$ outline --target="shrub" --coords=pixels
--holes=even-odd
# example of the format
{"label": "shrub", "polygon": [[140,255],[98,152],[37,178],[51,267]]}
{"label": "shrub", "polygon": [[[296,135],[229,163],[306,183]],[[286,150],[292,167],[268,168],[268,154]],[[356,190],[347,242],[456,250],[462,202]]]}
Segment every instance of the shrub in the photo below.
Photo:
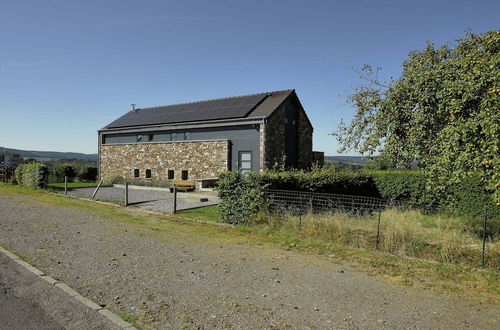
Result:
{"label": "shrub", "polygon": [[272,189],[294,190],[318,192],[338,194],[353,195],[375,197],[381,197],[371,177],[363,173],[355,172],[341,171],[334,168],[321,169],[314,169],[310,172],[298,171],[265,172],[261,174],[262,180],[265,183]]}
{"label": "shrub", "polygon": [[76,173],[73,167],[68,163],[58,163],[54,165],[53,170],[55,179],[59,182],[60,182],[64,181],[64,177],[67,176],[69,182],[74,181],[72,180],[76,177]]}
{"label": "shrub", "polygon": [[46,188],[48,180],[48,168],[46,165],[39,163],[26,163],[18,166],[15,171],[16,182],[20,185],[31,188]]}
{"label": "shrub", "polygon": [[95,182],[97,178],[98,171],[97,167],[88,166],[84,166],[80,171],[78,174],[78,180],[82,182]]}
{"label": "shrub", "polygon": [[462,179],[459,183],[452,186],[449,192],[450,197],[443,204],[443,209],[448,212],[458,215],[477,216],[483,216],[485,212],[490,217],[500,218],[500,205],[495,205],[492,192],[486,191],[480,175],[477,173],[473,173]]}
{"label": "shrub", "polygon": [[219,214],[222,221],[233,224],[241,224],[245,225],[250,223],[257,215],[260,209],[265,203],[264,190],[266,186],[262,181],[261,177],[253,173],[249,173],[243,174],[239,172],[225,172],[220,175],[217,184],[217,189],[221,201],[218,207]]}
{"label": "shrub", "polygon": [[428,199],[425,194],[426,190],[426,180],[424,176],[417,172],[409,171],[370,171],[365,173],[371,177],[380,195],[383,199],[394,200],[402,200],[407,201],[410,203],[419,205],[429,200]]}

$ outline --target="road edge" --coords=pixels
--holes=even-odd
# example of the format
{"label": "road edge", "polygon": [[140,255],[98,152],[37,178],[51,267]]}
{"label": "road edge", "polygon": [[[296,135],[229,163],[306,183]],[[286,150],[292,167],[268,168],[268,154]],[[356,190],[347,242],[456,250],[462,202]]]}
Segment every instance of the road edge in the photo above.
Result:
{"label": "road edge", "polygon": [[64,283],[57,280],[41,271],[11,252],[0,246],[0,253],[2,253],[15,262],[33,274],[52,285],[56,287],[81,304],[95,312],[96,312],[105,317],[115,325],[123,329],[138,329],[111,311],[100,306],[89,299],[83,296],[73,289]]}

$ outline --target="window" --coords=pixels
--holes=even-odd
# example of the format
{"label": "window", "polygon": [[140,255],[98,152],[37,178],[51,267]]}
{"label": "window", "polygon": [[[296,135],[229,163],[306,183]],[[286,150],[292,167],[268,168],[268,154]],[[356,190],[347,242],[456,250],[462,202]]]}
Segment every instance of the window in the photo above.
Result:
{"label": "window", "polygon": [[174,170],[168,170],[168,179],[170,180],[174,179]]}
{"label": "window", "polygon": [[182,172],[181,179],[184,180],[188,180],[188,170],[182,170]]}
{"label": "window", "polygon": [[140,176],[140,170],[138,169],[134,169],[133,175],[134,173],[134,178],[139,178]]}
{"label": "window", "polygon": [[141,142],[142,140],[142,135],[137,135],[137,142]]}
{"label": "window", "polygon": [[171,140],[174,141],[176,140],[176,133],[171,133]]}
{"label": "window", "polygon": [[242,173],[251,172],[252,170],[252,152],[250,151],[240,151],[239,154],[238,164],[239,169]]}
{"label": "window", "polygon": [[186,140],[190,140],[191,138],[191,132],[185,132],[184,135],[184,139]]}
{"label": "window", "polygon": [[154,137],[154,135],[152,134],[148,134],[148,141],[153,141]]}
{"label": "window", "polygon": [[146,169],[145,174],[146,179],[151,179],[151,169]]}

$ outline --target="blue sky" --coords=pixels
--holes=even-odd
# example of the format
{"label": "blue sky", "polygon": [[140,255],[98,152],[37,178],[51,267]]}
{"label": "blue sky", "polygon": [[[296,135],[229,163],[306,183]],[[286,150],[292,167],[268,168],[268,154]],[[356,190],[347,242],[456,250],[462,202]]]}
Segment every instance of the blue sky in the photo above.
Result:
{"label": "blue sky", "polygon": [[467,29],[480,33],[499,28],[500,1],[426,1],[313,1],[168,1],[132,0],[100,1],[16,1],[0,0],[0,142],[0,146],[14,148],[97,153],[96,131],[128,110],[132,102],[143,107],[294,88],[314,125],[314,149],[324,151],[328,156],[337,154],[337,142],[329,133],[337,127],[341,117],[348,121],[355,110],[345,103],[345,95],[361,81],[349,67],[359,67],[366,63],[382,67],[383,77],[398,76],[408,51],[424,47],[427,40],[438,44],[451,43],[464,36]]}

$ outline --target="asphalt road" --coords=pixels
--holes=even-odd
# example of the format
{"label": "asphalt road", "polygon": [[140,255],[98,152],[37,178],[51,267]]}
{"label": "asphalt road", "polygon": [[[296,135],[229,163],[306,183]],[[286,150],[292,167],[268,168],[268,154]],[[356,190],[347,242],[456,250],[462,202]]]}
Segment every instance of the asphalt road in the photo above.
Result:
{"label": "asphalt road", "polygon": [[22,267],[0,252],[0,329],[49,329],[53,330],[62,329],[116,329],[117,327],[104,317],[82,305],[60,290]]}

